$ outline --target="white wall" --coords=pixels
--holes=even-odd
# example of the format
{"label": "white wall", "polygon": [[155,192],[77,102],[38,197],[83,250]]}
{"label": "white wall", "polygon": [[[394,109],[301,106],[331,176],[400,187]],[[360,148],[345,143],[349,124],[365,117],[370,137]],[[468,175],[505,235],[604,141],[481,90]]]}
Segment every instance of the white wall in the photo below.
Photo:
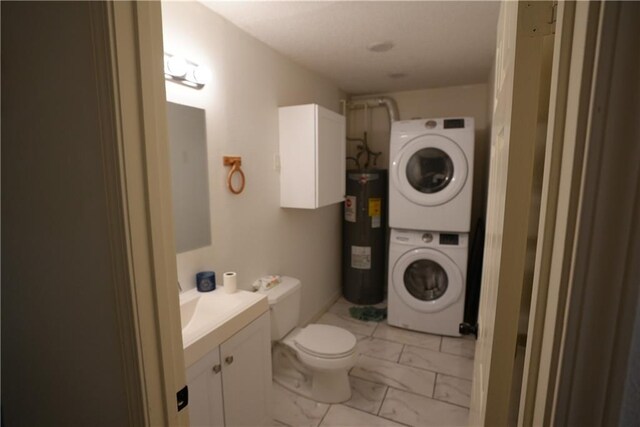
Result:
{"label": "white wall", "polygon": [[[472,233],[475,229],[475,224],[478,217],[484,215],[486,198],[486,186],[488,166],[490,119],[488,95],[489,88],[487,84],[476,84],[474,85],[449,87],[377,94],[394,98],[398,105],[400,120],[420,118],[461,117],[469,116],[475,118],[475,145],[474,182],[472,212]],[[348,136],[361,138],[367,121],[368,141],[373,151],[383,151],[377,166],[388,170],[389,163],[389,127],[388,116],[385,108],[380,107],[367,110],[367,114],[362,110],[353,110],[348,116]],[[350,156],[355,155],[357,142],[348,142],[348,152]],[[353,168],[355,163],[348,161],[348,167]]]}
{"label": "white wall", "polygon": [[[177,255],[178,275],[184,289],[195,287],[194,276],[197,271],[214,269],[219,281],[224,271],[237,271],[239,278],[238,287],[249,290],[252,281],[263,275],[273,273],[298,277],[303,283],[303,320],[309,320],[336,296],[340,289],[341,237],[341,208],[338,204],[316,210],[283,209],[279,207],[279,174],[274,167],[274,157],[278,151],[278,106],[315,103],[339,112],[339,99],[344,96],[335,85],[297,65],[240,30],[199,3],[191,2],[162,2],[165,52],[182,55],[195,62],[209,66],[214,73],[213,83],[198,91],[169,81],[166,85],[167,100],[206,109],[210,189],[212,246]],[[230,193],[225,186],[227,170],[222,164],[223,155],[242,155],[242,165],[247,180],[244,192],[237,196]]]}

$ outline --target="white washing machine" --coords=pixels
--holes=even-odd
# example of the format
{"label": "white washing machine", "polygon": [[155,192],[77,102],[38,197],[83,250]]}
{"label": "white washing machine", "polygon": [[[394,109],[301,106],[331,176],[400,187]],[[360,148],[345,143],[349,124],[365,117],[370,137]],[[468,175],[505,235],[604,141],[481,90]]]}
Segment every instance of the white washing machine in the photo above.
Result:
{"label": "white washing machine", "polygon": [[474,118],[425,119],[393,122],[390,139],[389,204],[389,227],[416,230],[438,230],[456,232],[466,232],[470,230],[474,145]]}
{"label": "white washing machine", "polygon": [[459,324],[463,322],[465,298],[468,240],[468,233],[450,233],[425,231],[395,230],[391,230],[389,257],[388,321],[390,325],[412,330],[450,336],[459,336]]}

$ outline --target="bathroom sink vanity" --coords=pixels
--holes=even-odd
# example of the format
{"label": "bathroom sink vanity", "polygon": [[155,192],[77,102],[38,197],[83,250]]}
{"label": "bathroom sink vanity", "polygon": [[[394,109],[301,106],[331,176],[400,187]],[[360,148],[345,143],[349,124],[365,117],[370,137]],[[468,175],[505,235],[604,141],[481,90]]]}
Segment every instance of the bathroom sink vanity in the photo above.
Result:
{"label": "bathroom sink vanity", "polygon": [[228,294],[220,288],[211,292],[199,293],[195,290],[184,292],[180,297],[183,342],[187,381],[189,392],[189,413],[191,426],[209,426],[270,425],[269,397],[272,384],[271,363],[269,305],[265,295],[244,291]]}

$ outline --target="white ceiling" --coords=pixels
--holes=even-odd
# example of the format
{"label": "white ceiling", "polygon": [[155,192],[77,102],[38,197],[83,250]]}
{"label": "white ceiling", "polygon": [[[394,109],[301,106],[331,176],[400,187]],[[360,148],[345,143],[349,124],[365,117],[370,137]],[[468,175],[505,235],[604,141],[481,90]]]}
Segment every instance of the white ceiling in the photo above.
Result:
{"label": "white ceiling", "polygon": [[[482,83],[487,81],[494,55],[499,2],[472,1],[468,2],[446,1],[386,1],[378,2],[356,1],[203,1],[204,4],[243,30],[305,67],[327,77],[349,94],[363,94]],[[366,47],[373,43],[392,41],[395,48],[383,53],[370,52]],[[393,78],[388,75],[401,72],[405,77]]]}

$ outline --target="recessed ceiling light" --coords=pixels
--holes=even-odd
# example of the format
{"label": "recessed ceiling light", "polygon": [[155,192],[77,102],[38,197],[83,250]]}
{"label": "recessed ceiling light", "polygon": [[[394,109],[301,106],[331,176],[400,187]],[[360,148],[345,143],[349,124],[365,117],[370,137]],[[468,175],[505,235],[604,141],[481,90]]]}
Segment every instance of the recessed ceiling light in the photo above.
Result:
{"label": "recessed ceiling light", "polygon": [[388,74],[388,77],[394,79],[399,79],[404,78],[408,75],[406,73],[398,72],[396,73],[392,73]]}
{"label": "recessed ceiling light", "polygon": [[391,41],[385,41],[381,42],[374,42],[367,46],[368,51],[376,52],[380,53],[381,52],[385,52],[390,50],[394,47],[394,43]]}

